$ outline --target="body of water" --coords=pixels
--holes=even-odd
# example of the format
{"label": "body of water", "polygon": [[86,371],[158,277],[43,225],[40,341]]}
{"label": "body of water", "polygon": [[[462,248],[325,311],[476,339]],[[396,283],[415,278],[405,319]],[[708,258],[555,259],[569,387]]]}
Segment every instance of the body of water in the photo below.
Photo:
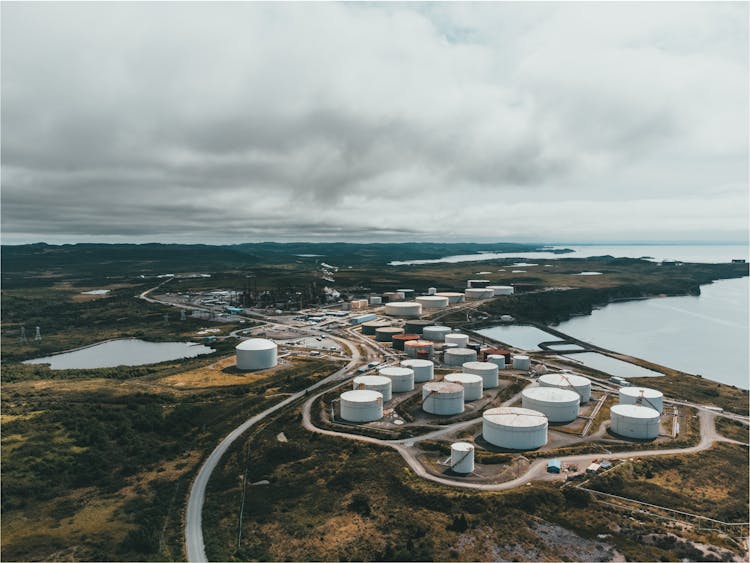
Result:
{"label": "body of water", "polygon": [[[505,343],[511,346],[530,351],[541,350],[538,346],[540,342],[560,340],[558,337],[543,331],[533,326],[521,325],[502,325],[479,330],[478,333]],[[573,349],[573,345],[569,345],[566,349]]]}
{"label": "body of water", "polygon": [[122,339],[104,342],[88,347],[51,356],[25,361],[24,364],[50,364],[52,370],[73,369],[90,369],[123,366],[135,366],[193,357],[200,355],[212,353],[213,349],[206,346],[189,342],[151,342],[135,339]]}
{"label": "body of water", "polygon": [[620,360],[594,352],[585,352],[577,354],[566,356],[569,360],[579,362],[585,366],[602,371],[611,375],[624,378],[635,377],[661,377],[663,374]]}

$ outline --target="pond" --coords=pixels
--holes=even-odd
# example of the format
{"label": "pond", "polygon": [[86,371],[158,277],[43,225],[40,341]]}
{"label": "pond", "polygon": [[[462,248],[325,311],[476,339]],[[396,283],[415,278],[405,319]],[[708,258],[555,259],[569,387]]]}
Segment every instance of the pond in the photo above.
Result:
{"label": "pond", "polygon": [[[533,326],[521,325],[504,325],[483,329],[476,331],[481,335],[501,341],[511,346],[531,351],[535,350],[539,350],[538,344],[541,342],[559,340],[559,338],[551,334],[541,330]],[[572,345],[566,348],[571,349]]]}
{"label": "pond", "polygon": [[90,369],[123,366],[137,366],[193,357],[214,352],[212,348],[203,345],[190,342],[149,342],[137,339],[120,339],[99,343],[91,346],[23,362],[27,364],[50,364],[51,369],[55,370],[72,369]]}
{"label": "pond", "polygon": [[614,358],[593,352],[586,352],[572,355],[566,357],[571,360],[579,362],[585,366],[598,370],[611,375],[624,378],[635,377],[661,377],[663,374]]}

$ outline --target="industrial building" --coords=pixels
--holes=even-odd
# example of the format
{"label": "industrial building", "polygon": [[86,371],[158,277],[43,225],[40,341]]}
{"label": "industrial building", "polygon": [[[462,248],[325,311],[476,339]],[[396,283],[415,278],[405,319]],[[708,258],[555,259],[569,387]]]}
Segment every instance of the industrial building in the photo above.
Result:
{"label": "industrial building", "polygon": [[342,419],[352,422],[368,422],[378,420],[383,417],[383,397],[380,392],[369,390],[354,390],[345,392],[340,395],[340,415]]}
{"label": "industrial building", "polygon": [[392,397],[392,382],[390,378],[379,375],[364,375],[362,376],[358,376],[353,379],[353,390],[367,390],[376,391],[380,393],[384,402],[390,401]]}
{"label": "industrial building", "polygon": [[464,401],[472,401],[481,399],[483,392],[483,380],[481,376],[469,373],[451,373],[444,376],[444,381],[452,383],[456,383],[462,385],[464,389]]}
{"label": "industrial building", "polygon": [[374,321],[376,318],[375,314],[365,314],[354,317],[350,318],[350,323],[355,325],[359,325],[370,321]]}
{"label": "industrial building", "polygon": [[442,381],[439,382],[431,381],[424,384],[422,388],[422,409],[427,413],[439,415],[455,415],[464,412],[464,387],[459,384]]}
{"label": "industrial building", "polygon": [[611,431],[621,436],[637,439],[651,439],[655,438],[659,435],[660,425],[660,414],[655,409],[645,406],[633,404],[620,404],[612,406],[610,411],[611,419]]}
{"label": "industrial building", "polygon": [[463,474],[471,473],[474,469],[474,445],[467,442],[457,442],[452,444],[451,445],[451,469],[454,473]]}
{"label": "industrial building", "polygon": [[414,374],[414,382],[419,383],[434,380],[434,364],[432,361],[423,359],[408,359],[400,362],[400,366],[413,370]]}
{"label": "industrial building", "polygon": [[580,396],[575,391],[553,387],[532,387],[522,390],[522,407],[543,413],[547,418],[549,422],[569,422],[573,420],[578,416],[580,400]]}
{"label": "industrial building", "polygon": [[236,347],[236,365],[237,369],[245,371],[268,369],[277,365],[277,344],[270,340],[261,338],[250,338],[239,343]]}
{"label": "industrial building", "polygon": [[497,364],[490,362],[483,362],[471,361],[462,364],[462,369],[464,373],[474,374],[480,376],[483,381],[483,389],[490,389],[498,387],[499,383],[499,369]]}
{"label": "industrial building", "polygon": [[560,373],[551,373],[542,375],[538,380],[539,385],[543,387],[551,387],[563,389],[567,389],[577,392],[580,398],[580,403],[585,403],[590,399],[591,393],[591,382],[588,378],[569,373],[562,372]]}
{"label": "industrial building", "polygon": [[517,450],[529,450],[538,448],[546,444],[547,440],[548,421],[545,415],[537,411],[515,407],[499,407],[486,410],[483,414],[483,438],[489,443],[502,448]]}

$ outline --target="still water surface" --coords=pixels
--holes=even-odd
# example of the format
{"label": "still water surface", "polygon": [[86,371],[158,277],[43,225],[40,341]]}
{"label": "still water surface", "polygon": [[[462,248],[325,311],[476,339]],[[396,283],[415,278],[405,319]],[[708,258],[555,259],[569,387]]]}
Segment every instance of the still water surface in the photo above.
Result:
{"label": "still water surface", "polygon": [[105,342],[77,350],[26,361],[25,364],[50,364],[52,370],[71,369],[90,369],[123,366],[135,366],[193,357],[200,355],[212,353],[213,349],[209,347],[189,342],[151,342],[135,339],[122,339]]}

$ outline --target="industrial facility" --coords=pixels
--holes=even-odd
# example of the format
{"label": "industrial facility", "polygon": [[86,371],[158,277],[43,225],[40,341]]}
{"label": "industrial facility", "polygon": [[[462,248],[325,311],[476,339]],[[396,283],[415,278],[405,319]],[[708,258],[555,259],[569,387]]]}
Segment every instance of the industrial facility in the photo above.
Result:
{"label": "industrial facility", "polygon": [[546,444],[547,440],[548,421],[546,416],[540,412],[524,408],[512,407],[500,407],[487,410],[483,413],[483,423],[482,436],[489,443],[500,448],[516,450],[530,450],[538,448]]}
{"label": "industrial facility", "polygon": [[236,368],[243,371],[251,371],[267,369],[277,366],[277,344],[270,340],[261,338],[250,338],[239,343],[235,348],[236,354]]}

